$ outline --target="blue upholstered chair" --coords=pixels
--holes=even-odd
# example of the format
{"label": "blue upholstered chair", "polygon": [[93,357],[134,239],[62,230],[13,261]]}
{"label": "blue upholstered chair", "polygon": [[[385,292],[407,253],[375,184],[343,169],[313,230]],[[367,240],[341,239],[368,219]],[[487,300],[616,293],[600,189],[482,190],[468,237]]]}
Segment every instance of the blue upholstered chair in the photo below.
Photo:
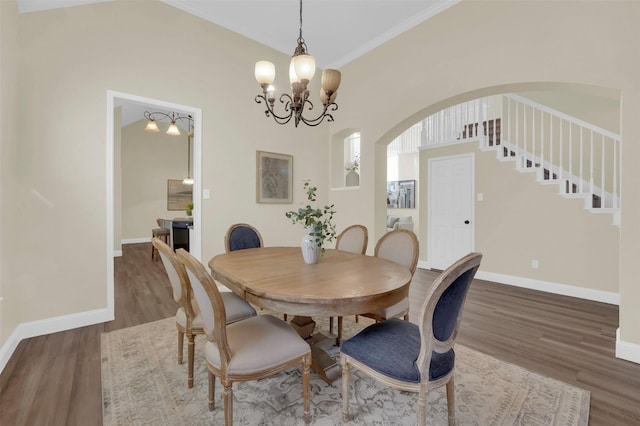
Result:
{"label": "blue upholstered chair", "polygon": [[311,350],[309,344],[299,336],[290,324],[270,315],[259,315],[227,325],[225,322],[226,312],[225,304],[212,277],[200,262],[184,249],[179,249],[176,253],[179,260],[185,266],[201,316],[206,336],[208,340],[204,350],[206,359],[209,381],[209,411],[215,408],[215,381],[218,376],[224,388],[224,402],[225,426],[231,426],[233,422],[233,383],[239,381],[250,381],[272,376],[279,372],[299,367],[302,373],[303,417],[306,424],[310,421],[310,378]]}
{"label": "blue upholstered chair", "polygon": [[[346,228],[337,236],[335,249],[338,250],[365,255],[368,243],[368,231],[366,227],[362,225],[356,224]],[[342,317],[338,317],[337,342],[340,346],[342,339]],[[329,332],[333,334],[333,317],[330,317],[329,322]]]}
{"label": "blue upholstered chair", "polygon": [[238,223],[230,226],[225,236],[225,249],[227,253],[232,251],[253,248],[258,248],[263,246],[262,238],[258,230],[254,227],[248,224],[242,223]]}
{"label": "blue upholstered chair", "polygon": [[353,367],[392,387],[402,390],[418,393],[417,412],[417,425],[426,425],[427,408],[426,403],[428,391],[446,384],[449,425],[455,425],[455,414],[454,375],[455,357],[454,346],[462,311],[468,290],[482,258],[481,253],[471,253],[456,262],[440,274],[427,293],[417,324],[395,318],[372,324],[353,337],[343,343],[340,356],[342,369],[343,419],[348,422],[349,381],[350,367]]}
{"label": "blue upholstered chair", "polygon": [[[154,238],[151,243],[158,252],[172,287],[174,299],[180,306],[176,313],[176,325],[178,332],[178,363],[183,364],[183,352],[184,336],[187,335],[188,345],[188,387],[193,388],[195,334],[205,334],[203,327],[201,316],[194,304],[191,285],[184,266],[177,258],[175,253],[168,245],[158,238]],[[256,315],[255,309],[243,299],[231,292],[226,292],[221,295],[226,308],[226,323],[232,323]]]}

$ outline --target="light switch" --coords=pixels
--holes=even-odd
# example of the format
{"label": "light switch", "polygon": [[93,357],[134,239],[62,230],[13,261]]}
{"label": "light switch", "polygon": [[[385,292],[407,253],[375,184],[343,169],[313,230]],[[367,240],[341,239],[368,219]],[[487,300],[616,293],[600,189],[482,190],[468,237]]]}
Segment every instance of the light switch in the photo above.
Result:
{"label": "light switch", "polygon": [[209,199],[210,197],[210,190],[208,189],[203,189],[203,199]]}
{"label": "light switch", "polygon": [[478,193],[477,196],[477,201],[483,201],[483,193]]}

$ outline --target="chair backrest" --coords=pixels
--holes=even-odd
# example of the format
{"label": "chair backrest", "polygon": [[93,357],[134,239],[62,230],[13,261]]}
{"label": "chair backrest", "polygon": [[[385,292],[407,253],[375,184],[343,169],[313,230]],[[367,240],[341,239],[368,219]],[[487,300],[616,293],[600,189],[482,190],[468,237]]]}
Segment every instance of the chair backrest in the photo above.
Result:
{"label": "chair backrest", "polygon": [[338,236],[336,242],[336,249],[338,250],[361,254],[365,254],[368,242],[368,231],[366,227],[362,225],[351,225],[343,230]]}
{"label": "chair backrest", "polygon": [[376,245],[374,255],[377,257],[392,261],[406,267],[410,270],[412,275],[415,273],[418,259],[419,247],[418,239],[412,231],[400,229],[387,232],[378,241]]}
{"label": "chair backrest", "polygon": [[218,348],[222,369],[225,371],[232,354],[228,344],[226,330],[226,309],[221,295],[212,277],[206,270],[202,263],[184,249],[178,249],[176,253],[178,260],[185,266],[187,274],[191,284],[192,290],[202,318],[204,331],[209,341],[214,342]]}
{"label": "chair backrest", "polygon": [[174,301],[181,303],[184,295],[188,292],[184,287],[184,282],[186,278],[186,272],[182,266],[175,257],[175,254],[168,245],[158,238],[153,238],[152,241],[153,246],[158,250],[161,259],[168,276],[173,292]]}
{"label": "chair backrest", "polygon": [[248,224],[242,223],[230,225],[225,236],[225,249],[227,253],[232,251],[253,248],[258,248],[263,246],[263,241],[260,233],[256,228]]}
{"label": "chair backrest", "polygon": [[422,380],[429,380],[429,370],[432,352],[445,353],[453,349],[463,308],[470,285],[479,267],[482,257],[482,253],[471,253],[456,261],[438,276],[427,293],[419,319],[419,323],[421,338],[421,348],[417,363],[422,376]]}
{"label": "chair backrest", "polygon": [[171,220],[161,219],[163,218],[157,218],[156,221],[159,227],[162,228],[167,229],[171,229]]}

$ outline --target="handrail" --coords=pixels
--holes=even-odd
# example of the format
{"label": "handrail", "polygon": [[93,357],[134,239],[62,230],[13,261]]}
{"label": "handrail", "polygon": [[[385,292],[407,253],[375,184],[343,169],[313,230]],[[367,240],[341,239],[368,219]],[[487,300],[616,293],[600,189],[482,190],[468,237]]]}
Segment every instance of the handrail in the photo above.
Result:
{"label": "handrail", "polygon": [[582,196],[587,199],[586,206],[591,209],[620,209],[620,168],[621,136],[615,133],[515,94],[511,93],[480,98],[449,107],[429,116],[413,127],[420,128],[420,149],[448,144],[465,143],[471,140],[479,140],[482,149],[498,149],[499,156],[506,159],[514,159],[519,170],[538,170],[540,181],[555,182],[561,184],[561,193],[567,196]]}

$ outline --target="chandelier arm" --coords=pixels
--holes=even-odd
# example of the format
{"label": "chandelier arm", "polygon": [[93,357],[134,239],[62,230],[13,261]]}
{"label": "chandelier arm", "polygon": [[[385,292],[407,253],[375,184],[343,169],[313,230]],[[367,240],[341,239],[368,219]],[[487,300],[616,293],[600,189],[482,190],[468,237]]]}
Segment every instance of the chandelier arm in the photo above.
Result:
{"label": "chandelier arm", "polygon": [[144,114],[145,119],[150,120],[156,120],[156,116],[159,116],[161,118],[165,118],[171,121],[184,120],[188,120],[189,124],[193,122],[193,118],[189,115],[181,115],[183,114],[173,112],[170,114],[158,111],[159,112],[153,112],[145,111]]}
{"label": "chandelier arm", "polygon": [[[332,114],[326,112],[329,110],[332,111],[336,111],[338,108],[337,104],[333,103],[329,103],[331,104],[326,105],[320,115],[315,118],[311,119],[307,118],[300,114],[299,120],[310,126],[316,126],[322,123],[326,119],[329,123],[334,121]],[[311,102],[308,103],[312,105]]]}
{"label": "chandelier arm", "polygon": [[[255,99],[256,103],[261,103],[264,101],[266,107],[265,114],[267,117],[272,116],[276,122],[280,124],[284,124],[288,123],[291,119],[293,115],[293,110],[289,108],[290,101],[285,101],[287,102],[285,106],[285,111],[289,111],[289,115],[281,116],[275,113],[275,111],[271,104],[264,95],[257,95]],[[282,99],[282,95],[280,101],[280,102],[285,103]],[[285,96],[288,97],[288,95]]]}

